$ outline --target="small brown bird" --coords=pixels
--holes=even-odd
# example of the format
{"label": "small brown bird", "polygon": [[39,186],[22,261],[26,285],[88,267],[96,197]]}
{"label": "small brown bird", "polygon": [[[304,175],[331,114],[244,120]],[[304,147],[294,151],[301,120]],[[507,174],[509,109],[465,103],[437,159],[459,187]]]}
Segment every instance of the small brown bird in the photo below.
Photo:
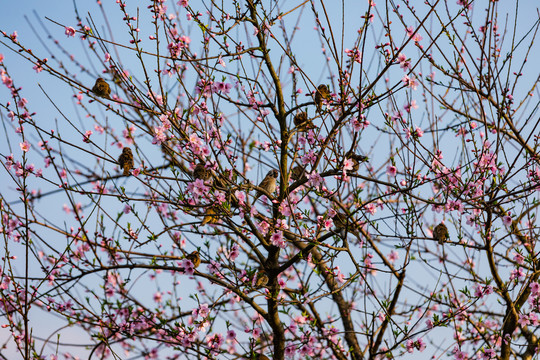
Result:
{"label": "small brown bird", "polygon": [[297,166],[291,169],[290,178],[293,180],[297,181],[303,178],[306,172],[304,167],[300,166]]}
{"label": "small brown bird", "polygon": [[315,126],[310,118],[309,120],[306,112],[298,112],[294,117],[293,122],[299,132],[306,132],[311,129],[315,128]]}
{"label": "small brown bird", "polygon": [[210,224],[215,224],[219,222],[219,217],[218,212],[214,206],[212,206],[208,208],[207,209],[201,225]]}
{"label": "small brown bird", "polygon": [[442,245],[445,241],[449,239],[449,233],[447,228],[445,224],[444,223],[440,223],[435,227],[433,232],[433,236],[435,240],[438,240],[438,243]]}
{"label": "small brown bird", "polygon": [[349,153],[345,155],[346,160],[347,159],[351,159],[353,164],[352,169],[348,171],[355,174],[359,169],[359,165],[364,162],[368,160],[368,156],[360,155],[352,153]]}
{"label": "small brown bird", "polygon": [[350,233],[358,235],[358,230],[357,232],[358,225],[353,218],[341,212],[337,212],[335,216],[332,218],[335,228],[335,232],[337,232],[342,238],[346,237],[346,233]]}
{"label": "small brown bird", "polygon": [[315,102],[317,106],[317,109],[320,110],[324,99],[328,101],[331,99],[331,96],[328,88],[326,84],[322,84],[318,86],[318,87],[315,94]]}
{"label": "small brown bird", "polygon": [[271,360],[268,357],[260,353],[256,353],[254,352],[249,359],[250,360]]}
{"label": "small brown bird", "polygon": [[[258,186],[263,189],[268,193],[271,194],[276,190],[277,186],[277,178],[279,174],[279,173],[276,169],[272,169],[268,173]],[[261,196],[266,194],[260,190],[258,190],[256,195],[254,201],[258,199]]]}
{"label": "small brown bird", "polygon": [[237,180],[238,177],[236,172],[234,170],[230,169],[225,169],[222,176],[224,178],[229,182],[231,182],[234,184],[236,184]]}
{"label": "small brown bird", "polygon": [[98,96],[103,98],[110,99],[111,90],[109,84],[101,77],[96,80],[95,84],[92,89],[92,92]]}
{"label": "small brown bird", "polygon": [[200,256],[198,251],[194,251],[185,257],[193,263],[195,269],[196,268],[200,266],[201,262]]}
{"label": "small brown bird", "polygon": [[209,180],[212,176],[212,174],[211,170],[207,169],[204,164],[200,163],[195,166],[195,167],[192,174],[195,179],[200,179],[204,181],[205,181]]}
{"label": "small brown bird", "polygon": [[123,170],[123,175],[125,176],[129,176],[130,174],[130,170],[134,168],[134,160],[132,152],[130,148],[128,147],[124,147],[121,154],[118,159],[118,163]]}
{"label": "small brown bird", "polygon": [[269,280],[269,279],[265,271],[263,270],[259,270],[256,274],[255,289],[258,289],[263,287],[266,286]]}

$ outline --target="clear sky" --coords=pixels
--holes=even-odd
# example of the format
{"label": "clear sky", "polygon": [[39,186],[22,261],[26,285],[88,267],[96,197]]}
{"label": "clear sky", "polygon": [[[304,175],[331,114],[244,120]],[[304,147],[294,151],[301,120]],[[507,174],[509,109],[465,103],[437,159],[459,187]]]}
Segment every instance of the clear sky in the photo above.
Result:
{"label": "clear sky", "polygon": [[[66,39],[64,28],[49,22],[46,17],[64,24],[76,26],[72,0],[53,0],[49,1],[37,0],[23,0],[21,1],[4,1],[0,15],[0,28],[9,33],[17,31],[21,43],[44,54],[43,45],[33,32],[32,28],[46,39],[46,35],[40,23],[36,19],[36,13],[49,31],[53,32],[55,38],[64,39],[63,44],[70,43],[75,54],[81,55],[79,40],[74,38]],[[17,85],[23,87],[23,96],[32,100],[31,109],[38,112],[38,119],[48,126],[54,125],[56,120],[63,121],[56,109],[52,105],[38,85],[46,81],[45,89],[57,104],[68,113],[73,112],[73,93],[66,84],[46,74],[36,74],[30,63],[19,58],[7,49],[3,48],[0,52],[6,56],[5,61],[9,70]],[[81,16],[87,17],[88,8],[92,8],[96,18],[101,19],[101,14],[97,13],[96,1],[77,0]],[[311,41],[303,41],[301,45],[320,56],[319,42]],[[121,16],[114,1],[105,1],[105,8],[111,8],[114,13],[110,18]],[[50,209],[52,216],[63,216],[60,203]],[[0,86],[0,102],[5,102],[8,94],[5,86]],[[535,16],[526,16],[526,9],[521,9],[524,13],[523,22],[533,22],[532,17],[537,17],[537,13],[529,12]],[[410,358],[419,359],[429,357],[429,350],[420,355],[415,354]],[[82,81],[91,85],[91,77],[86,74],[81,77]],[[54,54],[58,52],[50,40],[46,44]],[[50,332],[53,322],[42,321],[48,328],[44,333]],[[14,139],[13,146],[15,152],[19,152],[18,145],[18,139]],[[99,69],[93,68],[88,70],[94,76],[99,74]],[[314,76],[312,78],[325,83],[326,78]],[[7,329],[0,329],[0,342]],[[306,69],[312,70],[315,75],[317,70],[310,67],[306,61]],[[76,342],[76,334],[70,334],[73,338],[68,340]],[[141,2],[141,7],[146,7],[148,2]],[[0,186],[4,186],[3,180],[0,178]],[[452,6],[456,1],[450,0]],[[351,13],[346,16],[359,15]],[[118,30],[125,30],[125,26]],[[302,53],[302,48],[298,51]],[[8,186],[12,186],[10,181]]]}

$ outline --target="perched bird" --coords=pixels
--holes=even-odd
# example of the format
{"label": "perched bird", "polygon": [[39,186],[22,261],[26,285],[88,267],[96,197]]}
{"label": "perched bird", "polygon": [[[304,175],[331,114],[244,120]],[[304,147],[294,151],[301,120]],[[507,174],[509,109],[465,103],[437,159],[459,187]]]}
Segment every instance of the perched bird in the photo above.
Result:
{"label": "perched bird", "polygon": [[269,280],[269,279],[265,271],[263,270],[259,270],[256,274],[255,288],[258,289],[263,287],[266,286]]}
{"label": "perched bird", "polygon": [[[277,178],[279,174],[279,173],[276,169],[272,169],[268,173],[258,186],[263,189],[268,193],[271,194],[276,190],[277,186]],[[261,196],[266,194],[260,190],[258,190],[254,200],[256,200]]]}
{"label": "perched bird", "polygon": [[294,117],[293,122],[299,132],[305,132],[311,129],[315,128],[315,126],[310,118],[309,120],[306,112],[298,112]]}
{"label": "perched bird", "polygon": [[449,239],[449,235],[448,230],[445,224],[444,223],[440,223],[435,227],[433,232],[433,236],[435,240],[438,240],[438,243],[442,245],[445,241]]}
{"label": "perched bird", "polygon": [[202,225],[209,224],[215,224],[219,222],[219,217],[218,212],[215,207],[211,206],[212,207],[208,207],[205,213],[205,215],[202,222]]}
{"label": "perched bird", "polygon": [[354,173],[358,171],[360,163],[362,163],[368,160],[367,156],[355,154],[350,152],[345,155],[346,160],[347,159],[351,159],[353,164],[352,169],[348,172]]}
{"label": "perched bird", "polygon": [[322,84],[318,86],[318,87],[315,94],[315,102],[317,106],[317,110],[318,108],[320,111],[323,101],[323,99],[327,100],[327,101],[331,99],[331,96],[329,90],[327,86],[323,84]]}
{"label": "perched bird", "polygon": [[303,178],[306,172],[304,167],[300,166],[297,166],[291,169],[290,178],[293,180],[297,181]]}
{"label": "perched bird", "polygon": [[260,353],[255,353],[254,351],[249,359],[250,360],[271,360],[268,357]]}
{"label": "perched bird", "polygon": [[193,263],[194,267],[195,268],[196,268],[200,265],[201,261],[200,256],[198,251],[194,251],[185,257]]}
{"label": "perched bird", "polygon": [[124,147],[121,154],[118,159],[118,163],[123,170],[123,175],[125,176],[129,176],[130,174],[130,170],[134,168],[134,160],[132,152],[130,148],[128,147]]}
{"label": "perched bird", "polygon": [[192,174],[194,179],[200,179],[204,181],[205,181],[209,180],[212,176],[212,174],[211,170],[207,169],[204,164],[200,163],[195,166],[195,167]]}
{"label": "perched bird", "polygon": [[233,182],[231,183],[236,184],[238,176],[237,175],[232,169],[225,169],[223,173],[222,178],[226,179],[229,182]]}
{"label": "perched bird", "polygon": [[358,225],[355,220],[350,217],[344,213],[338,211],[332,219],[335,227],[335,232],[339,234],[342,238],[346,237],[346,233],[352,233],[358,236],[358,230],[357,232]]}
{"label": "perched bird", "polygon": [[110,99],[111,90],[109,84],[101,77],[96,80],[95,84],[92,89],[92,92],[98,96],[103,98]]}

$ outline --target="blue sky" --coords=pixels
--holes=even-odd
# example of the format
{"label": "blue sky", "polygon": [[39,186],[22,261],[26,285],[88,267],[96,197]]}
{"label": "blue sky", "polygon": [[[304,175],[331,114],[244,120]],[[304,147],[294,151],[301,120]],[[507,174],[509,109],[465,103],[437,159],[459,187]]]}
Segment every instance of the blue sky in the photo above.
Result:
{"label": "blue sky", "polygon": [[[22,44],[44,54],[42,46],[32,32],[29,25],[24,17],[26,15],[36,30],[43,35],[43,31],[40,24],[36,22],[35,15],[32,10],[36,12],[49,31],[77,56],[83,56],[78,39],[71,38],[67,39],[64,33],[64,29],[47,21],[45,17],[70,25],[75,25],[72,1],[64,0],[60,1],[25,1],[21,7],[21,2],[14,2],[10,1],[6,3],[0,16],[1,28],[8,33],[17,30]],[[45,96],[44,91],[53,99],[66,114],[72,114],[75,109],[73,102],[73,92],[66,84],[44,73],[36,74],[29,62],[24,61],[4,48],[0,51],[6,56],[5,62],[18,86],[23,86],[23,95],[31,100],[31,109],[38,112],[39,121],[48,126],[54,126],[57,120],[62,125],[63,118]],[[303,66],[313,74],[311,78],[318,81],[327,82],[325,75],[319,68],[320,64],[310,64],[309,57],[321,56],[319,43],[308,37],[300,38],[298,51],[304,55]],[[92,76],[99,74],[99,67],[89,68],[90,75],[86,74],[81,76],[81,81],[91,85],[93,80]],[[78,1],[78,5],[91,7],[96,18],[101,20],[101,15],[96,10],[95,2]],[[111,19],[119,18],[120,14],[116,5],[111,1],[110,9]],[[62,217],[61,204],[55,204],[54,210],[50,209],[52,216]],[[5,87],[1,86],[0,91],[0,102],[7,96]],[[19,152],[18,145],[18,139],[14,139],[12,145],[15,152]],[[346,14],[350,18],[359,17],[359,13],[350,12]],[[252,180],[260,179],[260,173],[252,172]],[[57,52],[52,43],[47,41],[47,46]],[[116,35],[120,37],[125,27],[121,27]],[[81,15],[86,16],[86,9],[80,9]],[[88,127],[89,123],[81,122],[81,127]],[[109,113],[99,112],[100,116],[109,116]],[[387,144],[378,143],[381,148],[387,148]],[[310,31],[312,24],[306,24],[305,28]],[[533,21],[528,17],[524,17],[524,22]],[[38,84],[45,85],[42,92]],[[340,11],[337,6],[330,11]],[[377,152],[366,147],[366,151]],[[418,354],[410,357],[419,359]],[[77,339],[74,334],[68,334],[74,337],[73,341]],[[108,166],[108,170],[112,171],[112,166]],[[136,61],[132,63],[127,65],[136,65]],[[403,72],[397,71],[400,77]],[[452,7],[455,1],[450,1]],[[376,163],[376,157],[371,160]],[[520,10],[526,12],[527,8]],[[399,82],[399,76],[395,81]]]}

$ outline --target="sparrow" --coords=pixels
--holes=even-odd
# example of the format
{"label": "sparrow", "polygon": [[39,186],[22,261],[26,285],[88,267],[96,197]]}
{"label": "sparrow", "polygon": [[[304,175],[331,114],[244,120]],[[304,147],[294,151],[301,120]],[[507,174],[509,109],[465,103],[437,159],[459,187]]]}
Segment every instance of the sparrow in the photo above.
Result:
{"label": "sparrow", "polygon": [[359,165],[364,162],[368,160],[368,156],[360,155],[349,152],[345,156],[346,159],[351,159],[353,164],[352,169],[348,171],[355,174],[359,169]]}
{"label": "sparrow", "polygon": [[304,167],[300,166],[297,166],[291,169],[290,178],[293,180],[297,181],[303,178],[306,172]]}
{"label": "sparrow", "polygon": [[216,208],[212,206],[213,207],[208,207],[205,213],[205,215],[202,221],[202,225],[209,224],[215,224],[219,222],[219,218],[218,211],[216,211]]}
{"label": "sparrow", "polygon": [[253,360],[271,360],[268,357],[260,353],[252,353],[251,357],[248,359]]}
{"label": "sparrow", "polygon": [[[276,169],[272,169],[268,173],[258,186],[263,189],[268,193],[271,194],[276,190],[277,186],[277,181],[276,181],[279,174],[279,173]],[[258,199],[261,196],[266,194],[260,190],[258,190],[256,195],[254,201]]]}
{"label": "sparrow", "polygon": [[317,89],[315,95],[315,102],[317,106],[317,109],[321,110],[320,109],[322,105],[324,99],[328,100],[327,101],[331,99],[330,93],[327,86],[323,84],[322,84],[317,87]]}
{"label": "sparrow", "polygon": [[111,91],[109,84],[102,78],[101,77],[96,80],[95,84],[92,89],[92,92],[98,96],[103,98],[110,99],[110,95]]}
{"label": "sparrow", "polygon": [[194,179],[200,179],[204,181],[206,181],[210,179],[212,175],[212,174],[211,170],[207,169],[203,163],[198,163],[195,167],[192,173]]}
{"label": "sparrow", "polygon": [[118,159],[118,163],[123,170],[123,175],[125,176],[129,176],[130,174],[130,170],[134,168],[134,160],[132,152],[130,148],[128,147],[124,147],[121,154]]}
{"label": "sparrow", "polygon": [[441,223],[435,227],[433,232],[433,236],[435,240],[438,240],[438,243],[442,245],[445,241],[449,239],[449,235],[448,230],[445,224]]}
{"label": "sparrow", "polygon": [[306,112],[298,112],[294,117],[293,122],[299,132],[305,132],[311,129],[315,128],[315,126],[310,118],[309,120]]}
{"label": "sparrow", "polygon": [[225,169],[223,173],[222,178],[226,179],[229,182],[233,182],[231,183],[236,184],[238,176],[237,175],[232,169]]}
{"label": "sparrow", "polygon": [[198,251],[193,251],[192,253],[186,256],[186,259],[190,260],[193,263],[194,267],[195,268],[196,268],[200,265],[201,261],[200,256]]}
{"label": "sparrow", "polygon": [[266,286],[269,280],[269,279],[265,271],[263,270],[259,270],[256,274],[255,289],[258,289],[263,287]]}
{"label": "sparrow", "polygon": [[353,234],[358,235],[357,226],[358,225],[355,220],[351,218],[347,215],[341,212],[337,212],[335,216],[332,218],[335,228],[335,232],[339,234],[343,239],[348,232]]}

